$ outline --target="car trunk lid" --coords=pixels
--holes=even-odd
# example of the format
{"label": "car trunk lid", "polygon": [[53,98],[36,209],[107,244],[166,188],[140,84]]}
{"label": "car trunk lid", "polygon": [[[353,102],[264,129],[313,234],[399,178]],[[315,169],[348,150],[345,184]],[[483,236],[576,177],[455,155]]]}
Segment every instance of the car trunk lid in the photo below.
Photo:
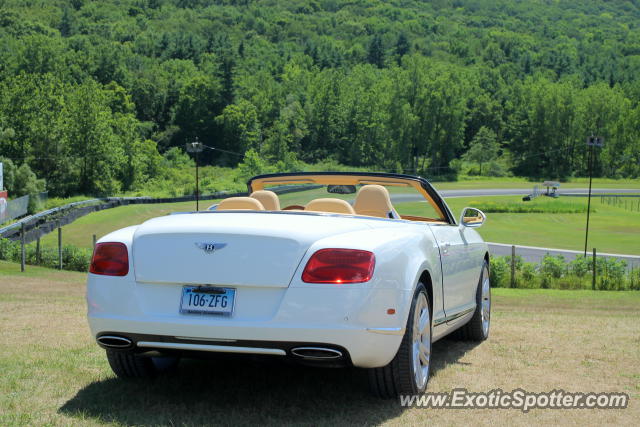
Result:
{"label": "car trunk lid", "polygon": [[139,226],[135,233],[132,250],[135,276],[138,282],[243,286],[287,287],[305,253],[311,244],[319,239],[333,235],[368,228],[367,221],[353,218],[334,216],[321,216],[309,214],[236,212],[208,212],[201,213],[173,215],[152,219]]}

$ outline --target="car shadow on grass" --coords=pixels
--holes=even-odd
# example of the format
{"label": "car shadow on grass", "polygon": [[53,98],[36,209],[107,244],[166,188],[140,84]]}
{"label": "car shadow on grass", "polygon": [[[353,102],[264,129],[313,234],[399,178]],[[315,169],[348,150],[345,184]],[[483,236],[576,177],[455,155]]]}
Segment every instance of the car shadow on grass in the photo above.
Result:
{"label": "car shadow on grass", "polygon": [[[177,371],[167,373],[153,380],[130,381],[112,378],[94,382],[84,387],[58,410],[61,414],[83,419],[90,418],[104,422],[113,422],[124,425],[134,425],[273,424],[289,423],[318,425],[351,423],[362,424],[377,424],[399,416],[403,410],[397,400],[383,400],[372,397],[368,392],[366,371],[359,369],[347,369],[313,368],[267,359],[217,357],[210,360],[182,360]],[[444,340],[433,345],[432,375],[452,364],[460,364],[460,358],[477,344]]]}

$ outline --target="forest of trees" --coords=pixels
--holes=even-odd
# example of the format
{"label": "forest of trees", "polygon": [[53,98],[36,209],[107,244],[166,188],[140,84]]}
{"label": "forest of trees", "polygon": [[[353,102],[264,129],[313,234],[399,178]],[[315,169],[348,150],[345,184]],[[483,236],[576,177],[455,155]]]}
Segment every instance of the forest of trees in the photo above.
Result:
{"label": "forest of trees", "polygon": [[371,170],[413,173],[437,179],[453,179],[459,172],[498,176],[512,174],[533,178],[561,179],[587,174],[586,136],[597,133],[607,139],[595,165],[595,175],[615,178],[640,177],[640,1],[568,0],[142,0],[0,0],[0,156],[17,168],[30,168],[53,195],[112,194],[134,190],[163,175],[168,161],[183,155],[175,151],[196,138],[223,151],[206,150],[201,158],[204,164],[243,167],[257,159],[279,170],[297,170],[301,164],[328,160]]}

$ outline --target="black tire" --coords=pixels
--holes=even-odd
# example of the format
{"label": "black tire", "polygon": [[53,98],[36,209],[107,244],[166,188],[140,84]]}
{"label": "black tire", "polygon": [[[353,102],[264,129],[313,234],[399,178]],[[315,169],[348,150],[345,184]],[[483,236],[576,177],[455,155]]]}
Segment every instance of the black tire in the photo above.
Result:
{"label": "black tire", "polygon": [[175,368],[179,362],[179,358],[169,357],[143,357],[130,353],[106,349],[109,364],[113,372],[120,378],[126,379],[133,378],[153,378],[160,373]]}
{"label": "black tire", "polygon": [[487,262],[485,260],[481,273],[476,293],[476,309],[473,316],[469,322],[459,329],[456,333],[456,337],[461,340],[470,341],[475,341],[479,342],[487,339],[489,335],[490,327],[491,290],[490,283],[487,283],[488,291],[488,303],[487,324],[485,329],[483,314],[483,304],[487,295],[483,296],[483,287],[485,279],[489,281],[489,267]]}
{"label": "black tire", "polygon": [[368,369],[369,384],[372,394],[378,397],[388,399],[407,394],[419,394],[424,392],[428,383],[430,371],[428,363],[426,378],[423,384],[418,384],[416,379],[415,368],[413,361],[414,334],[416,306],[425,304],[421,301],[426,301],[426,307],[428,318],[429,333],[428,338],[428,360],[430,364],[431,346],[432,318],[430,302],[424,285],[420,283],[415,291],[403,339],[394,359],[384,367]]}

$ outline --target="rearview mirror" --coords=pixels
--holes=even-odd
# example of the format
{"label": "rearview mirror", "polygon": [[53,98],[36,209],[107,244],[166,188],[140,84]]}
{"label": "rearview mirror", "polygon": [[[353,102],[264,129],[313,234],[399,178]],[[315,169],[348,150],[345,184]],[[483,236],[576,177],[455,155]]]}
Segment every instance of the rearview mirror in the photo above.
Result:
{"label": "rearview mirror", "polygon": [[354,185],[327,185],[327,191],[328,193],[339,194],[351,194],[356,193],[356,186]]}
{"label": "rearview mirror", "polygon": [[480,210],[475,208],[469,207],[465,207],[462,212],[460,219],[460,225],[466,227],[480,227],[484,223],[486,219],[486,215]]}

